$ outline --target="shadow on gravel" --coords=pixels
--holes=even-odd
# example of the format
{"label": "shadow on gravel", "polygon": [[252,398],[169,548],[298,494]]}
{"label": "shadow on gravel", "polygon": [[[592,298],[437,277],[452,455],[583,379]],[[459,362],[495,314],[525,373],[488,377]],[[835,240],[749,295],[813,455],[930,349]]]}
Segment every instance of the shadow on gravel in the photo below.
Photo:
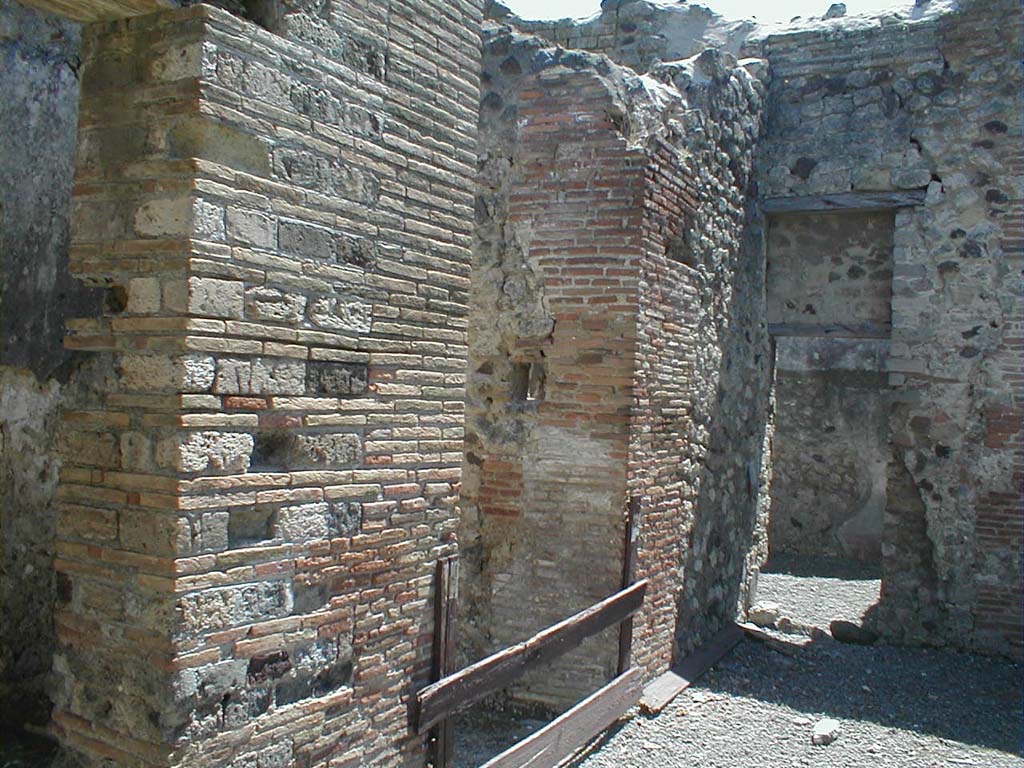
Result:
{"label": "shadow on gravel", "polygon": [[790,707],[811,718],[824,716],[863,721],[1020,755],[1024,704],[1022,693],[1023,666],[1008,660],[932,649],[843,645],[830,640],[820,640],[805,647],[791,658],[747,640],[700,681],[700,686],[712,692],[752,698]]}
{"label": "shadow on gravel", "polygon": [[3,729],[0,725],[0,768],[49,768],[56,754],[56,747],[54,743],[45,739],[9,729]]}

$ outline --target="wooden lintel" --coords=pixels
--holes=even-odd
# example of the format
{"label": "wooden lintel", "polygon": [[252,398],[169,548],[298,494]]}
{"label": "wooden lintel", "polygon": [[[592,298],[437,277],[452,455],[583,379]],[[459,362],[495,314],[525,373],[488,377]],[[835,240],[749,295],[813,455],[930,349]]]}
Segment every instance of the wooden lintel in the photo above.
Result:
{"label": "wooden lintel", "polygon": [[81,22],[108,21],[152,13],[177,7],[173,0],[18,0],[24,5]]}
{"label": "wooden lintel", "polygon": [[420,690],[414,699],[413,728],[420,735],[437,723],[506,687],[530,670],[547,663],[578,647],[586,638],[617,624],[638,610],[642,604],[648,583],[644,579],[573,616],[544,630],[525,641],[502,650]]}
{"label": "wooden lintel", "polygon": [[810,212],[880,210],[918,206],[924,203],[927,190],[910,190],[889,192],[853,192],[823,195],[792,197],[778,197],[765,199],[762,203],[762,209],[765,214],[803,213]]}
{"label": "wooden lintel", "polygon": [[706,643],[693,652],[674,668],[655,679],[644,688],[640,704],[642,711],[649,714],[657,714],[680,693],[691,685],[737,645],[745,634],[735,622],[730,622]]}
{"label": "wooden lintel", "polygon": [[559,765],[629,711],[640,697],[642,676],[639,670],[633,669],[622,674],[543,728],[484,764],[481,768],[536,768]]}
{"label": "wooden lintel", "polygon": [[768,328],[769,334],[774,337],[840,338],[863,339],[887,339],[891,337],[891,323],[846,323],[824,324],[782,323],[769,323]]}

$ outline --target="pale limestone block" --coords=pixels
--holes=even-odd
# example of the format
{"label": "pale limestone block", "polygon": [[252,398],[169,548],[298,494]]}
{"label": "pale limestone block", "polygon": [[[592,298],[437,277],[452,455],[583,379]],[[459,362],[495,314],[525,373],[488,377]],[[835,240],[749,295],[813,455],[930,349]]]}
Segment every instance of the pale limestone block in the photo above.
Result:
{"label": "pale limestone block", "polygon": [[228,208],[227,213],[227,232],[231,241],[259,247],[271,249],[276,247],[276,228],[274,219],[262,213],[238,208]]}
{"label": "pale limestone block", "polygon": [[214,380],[215,367],[214,358],[204,355],[191,355],[179,357],[127,354],[120,359],[122,384],[126,390],[148,392],[187,392],[196,393],[208,391]]}
{"label": "pale limestone block", "polygon": [[146,434],[139,432],[124,432],[120,438],[120,450],[122,467],[126,470],[143,472],[153,469],[153,445],[151,440]]}
{"label": "pale limestone block", "polygon": [[314,503],[283,507],[278,511],[276,535],[290,542],[298,543],[313,540],[328,538],[328,526],[329,504],[325,502]]}
{"label": "pale limestone block", "polygon": [[300,294],[287,293],[273,288],[255,287],[245,291],[245,313],[247,318],[257,320],[285,323],[291,325],[296,325],[301,322],[306,309],[307,299],[304,295]]}
{"label": "pale limestone block", "polygon": [[161,286],[158,278],[134,278],[129,281],[127,311],[132,314],[153,314],[159,312],[161,304]]}
{"label": "pale limestone block", "polygon": [[303,361],[288,359],[268,359],[264,358],[242,359],[224,358],[217,361],[216,368],[215,391],[220,394],[255,395],[299,395],[305,392],[306,367]]}
{"label": "pale limestone block", "polygon": [[134,228],[137,235],[144,238],[169,237],[188,237],[191,233],[192,201],[187,198],[149,200],[136,210],[134,217]]}
{"label": "pale limestone block", "polygon": [[216,472],[245,472],[248,468],[254,444],[253,436],[246,433],[228,433],[208,431],[179,434],[158,443],[156,451],[157,462],[160,466],[190,473],[209,471]]}
{"label": "pale limestone block", "polygon": [[200,198],[193,201],[193,236],[201,240],[217,242],[224,242],[226,238],[225,219],[225,211],[223,207],[209,202]]}
{"label": "pale limestone block", "polygon": [[175,45],[154,58],[150,64],[151,75],[155,79],[169,82],[181,79],[199,77],[203,56],[203,48],[201,43],[196,42],[185,45]]}
{"label": "pale limestone block", "polygon": [[326,297],[315,300],[309,307],[309,319],[317,327],[361,333],[370,332],[372,313],[372,306],[355,298],[333,297]]}
{"label": "pale limestone block", "polygon": [[210,278],[190,277],[186,283],[173,283],[164,286],[164,301],[167,308],[173,311],[196,316],[241,319],[244,305],[244,286],[243,282]]}

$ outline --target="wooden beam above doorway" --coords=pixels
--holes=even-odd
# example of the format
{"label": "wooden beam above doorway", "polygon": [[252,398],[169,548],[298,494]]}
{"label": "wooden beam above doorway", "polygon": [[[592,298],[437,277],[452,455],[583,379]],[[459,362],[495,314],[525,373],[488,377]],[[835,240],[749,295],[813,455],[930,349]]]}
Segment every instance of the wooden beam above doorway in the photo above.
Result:
{"label": "wooden beam above doorway", "polygon": [[18,0],[22,4],[42,11],[85,23],[100,21],[107,21],[147,14],[178,7],[174,0]]}
{"label": "wooden beam above doorway", "polygon": [[817,212],[883,210],[918,206],[924,203],[926,196],[926,190],[915,190],[884,192],[854,192],[809,196],[768,198],[762,201],[762,211],[768,215]]}

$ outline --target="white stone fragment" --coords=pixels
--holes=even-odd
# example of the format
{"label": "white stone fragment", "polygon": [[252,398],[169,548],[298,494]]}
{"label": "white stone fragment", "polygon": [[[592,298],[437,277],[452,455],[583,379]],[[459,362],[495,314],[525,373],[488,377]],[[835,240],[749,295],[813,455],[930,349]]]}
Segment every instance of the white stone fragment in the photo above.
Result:
{"label": "white stone fragment", "polygon": [[748,611],[748,618],[754,624],[760,627],[768,627],[773,626],[780,616],[781,610],[779,604],[774,602],[765,601],[756,603]]}
{"label": "white stone fragment", "polygon": [[811,741],[812,745],[827,745],[832,743],[838,738],[840,729],[840,722],[832,718],[824,718],[816,723],[812,732]]}

